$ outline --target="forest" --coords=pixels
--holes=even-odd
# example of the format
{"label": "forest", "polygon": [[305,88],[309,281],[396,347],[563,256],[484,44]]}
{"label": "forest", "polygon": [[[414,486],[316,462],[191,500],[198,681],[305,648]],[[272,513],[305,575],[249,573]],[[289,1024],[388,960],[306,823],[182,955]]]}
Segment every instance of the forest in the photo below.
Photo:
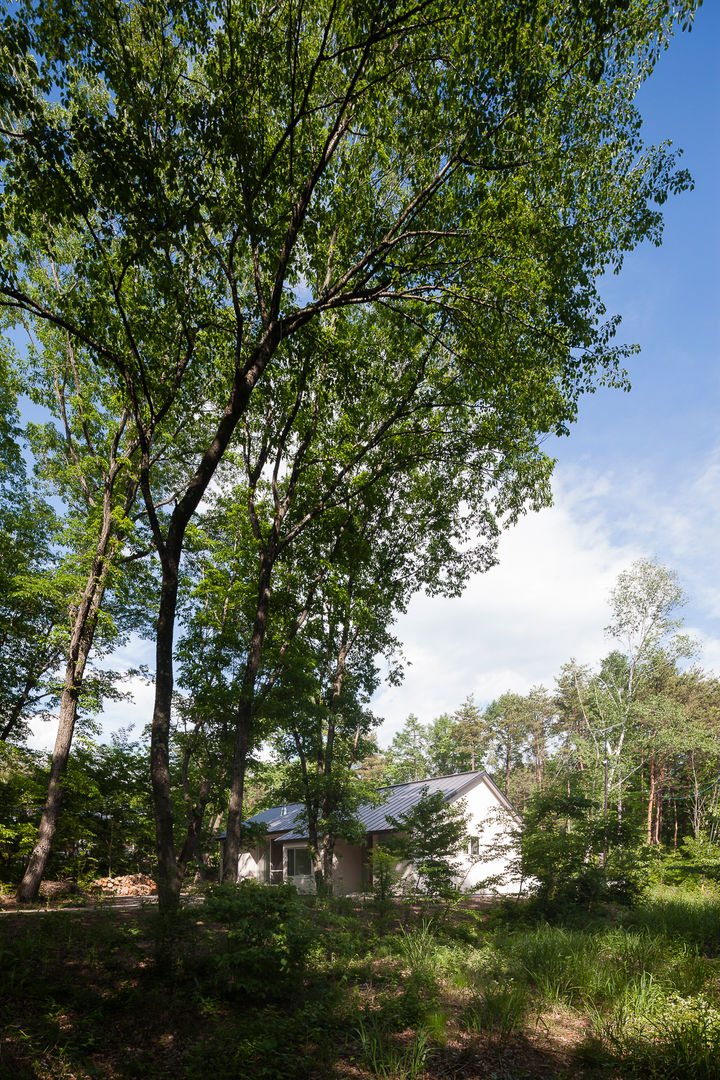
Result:
{"label": "forest", "polygon": [[[639,891],[653,880],[710,884],[720,878],[719,799],[720,775],[720,680],[697,665],[695,644],[681,631],[682,592],[672,571],[646,558],[622,573],[609,598],[611,650],[594,670],[570,660],[558,674],[553,691],[539,685],[525,695],[509,691],[482,709],[469,696],[453,714],[444,714],[425,724],[411,714],[384,751],[376,743],[380,719],[367,708],[338,716],[331,734],[321,718],[288,717],[287,729],[269,733],[258,754],[249,756],[245,782],[245,816],[282,803],[301,802],[315,828],[319,873],[322,873],[322,839],[354,838],[357,828],[352,812],[384,786],[432,777],[485,769],[523,819],[521,843],[525,876],[543,882],[547,896],[566,890],[579,897],[583,889]],[[132,741],[127,731],[101,743],[88,730],[76,742],[64,783],[63,812],[48,867],[48,876],[85,884],[103,876],[153,872],[153,817],[149,778],[147,739]],[[171,762],[178,823],[190,812],[195,828],[192,856],[184,835],[188,879],[208,881],[222,879],[220,835],[227,819],[229,792],[223,782],[223,745],[197,750],[195,728],[178,726],[172,742]],[[46,793],[48,757],[7,740],[3,745],[2,834],[0,842],[0,881],[17,883],[35,841],[38,809]]]}
{"label": "forest", "polygon": [[[600,387],[627,391],[634,347],[618,339],[619,318],[604,306],[600,284],[641,243],[661,244],[663,203],[693,185],[670,143],[646,143],[634,98],[675,35],[691,27],[697,0],[473,0],[280,0],[276,2],[17,0],[0,17],[0,865],[3,968],[13,993],[4,1006],[0,1069],[15,1077],[361,1077],[590,1075],[713,1076],[720,1038],[717,1007],[717,685],[680,631],[681,592],[673,571],[647,558],[624,571],[610,597],[609,654],[592,669],[569,659],[554,683],[478,705],[470,696],[451,715],[408,719],[388,748],[379,748],[373,694],[404,676],[396,622],[416,594],[452,598],[497,561],[501,533],[552,502],[549,438],[569,435],[584,397]],[[331,896],[333,840],[354,834],[356,809],[385,783],[484,766],[523,817],[512,848],[529,895],[504,906],[462,896],[443,873],[464,835],[450,820],[436,863],[442,884],[431,896],[376,888],[353,900]],[[237,881],[247,818],[259,808],[292,799],[305,805],[317,897]],[[156,901],[144,907],[95,906],[99,877],[151,875]],[[142,679],[153,693],[145,728],[103,736],[103,707],[122,703]],[[51,755],[29,749],[30,734],[45,720],[57,734]],[[151,644],[154,663],[134,671],[121,659],[138,641]],[[62,912],[47,900],[51,881],[68,888]]]}

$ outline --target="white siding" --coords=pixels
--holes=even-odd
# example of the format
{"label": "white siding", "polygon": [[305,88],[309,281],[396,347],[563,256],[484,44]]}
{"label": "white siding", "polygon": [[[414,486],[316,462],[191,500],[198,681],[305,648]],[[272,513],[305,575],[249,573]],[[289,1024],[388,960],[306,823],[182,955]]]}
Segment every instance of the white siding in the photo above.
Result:
{"label": "white siding", "polygon": [[[518,820],[503,808],[491,786],[483,779],[463,797],[467,808],[468,832],[470,836],[479,838],[479,856],[471,856],[467,851],[461,856],[462,874],[458,883],[463,889],[473,892],[497,892],[503,894],[510,894],[518,890],[520,883],[517,879],[510,878],[507,869],[508,857],[498,853],[491,855],[486,849],[498,842],[509,841],[508,827],[516,826]],[[502,879],[490,888],[483,888],[482,882],[491,877]]]}

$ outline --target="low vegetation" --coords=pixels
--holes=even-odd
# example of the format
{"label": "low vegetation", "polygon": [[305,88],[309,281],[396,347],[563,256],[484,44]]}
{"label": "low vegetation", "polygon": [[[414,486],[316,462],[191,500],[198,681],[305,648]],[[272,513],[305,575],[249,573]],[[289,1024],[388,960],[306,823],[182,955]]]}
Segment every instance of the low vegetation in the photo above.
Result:
{"label": "low vegetation", "polygon": [[0,960],[5,988],[0,1049],[0,1074],[19,1080],[129,1080],[134,1077],[230,1080],[324,1080],[433,1080],[443,1078],[646,1078],[710,1080],[720,1074],[720,910],[716,893],[658,887],[632,908],[605,905],[552,907],[538,903],[389,905],[336,899],[316,903],[286,887],[270,890],[247,881],[240,886],[216,886],[183,907],[174,922],[160,925],[156,908],[10,913],[0,917]]}

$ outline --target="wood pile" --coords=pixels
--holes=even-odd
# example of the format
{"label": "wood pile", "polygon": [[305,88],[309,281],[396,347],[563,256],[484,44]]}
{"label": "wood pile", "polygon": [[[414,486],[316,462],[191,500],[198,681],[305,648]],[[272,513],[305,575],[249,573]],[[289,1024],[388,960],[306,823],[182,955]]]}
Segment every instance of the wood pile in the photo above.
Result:
{"label": "wood pile", "polygon": [[157,890],[153,878],[144,874],[133,874],[121,876],[95,879],[91,884],[92,890],[100,890],[104,896],[140,896],[155,895]]}

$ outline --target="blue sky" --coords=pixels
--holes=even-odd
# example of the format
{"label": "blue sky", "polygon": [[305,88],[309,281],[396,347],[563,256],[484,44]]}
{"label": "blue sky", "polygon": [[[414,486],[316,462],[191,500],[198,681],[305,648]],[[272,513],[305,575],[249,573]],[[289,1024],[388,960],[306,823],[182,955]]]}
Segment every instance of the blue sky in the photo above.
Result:
{"label": "blue sky", "polygon": [[[676,570],[687,594],[686,625],[701,644],[703,665],[720,672],[720,429],[720,223],[718,181],[720,170],[720,4],[706,0],[690,33],[676,35],[638,98],[648,142],[670,140],[684,150],[683,163],[694,176],[695,188],[666,203],[664,243],[659,249],[646,245],[627,258],[622,274],[604,281],[603,293],[609,311],[623,315],[619,338],[642,346],[629,368],[632,392],[599,391],[583,400],[579,420],[568,439],[554,440],[547,448],[557,459],[554,507],[525,519],[501,539],[499,566],[471,582],[463,598],[450,601],[418,597],[396,627],[410,665],[403,685],[378,692],[373,708],[385,721],[379,738],[386,744],[411,711],[427,722],[442,711],[454,711],[470,693],[483,705],[507,689],[525,692],[537,682],[551,687],[562,663],[572,657],[594,665],[611,647],[602,630],[608,620],[607,595],[619,573],[638,557],[652,556]],[[137,686],[135,707],[113,707],[106,713],[106,729],[133,722],[138,733],[151,716],[151,688]],[[131,645],[115,658],[119,666],[152,661],[152,650]],[[49,746],[55,733],[45,724],[33,744]]]}
{"label": "blue sky", "polygon": [[471,692],[481,705],[508,689],[525,692],[536,682],[551,687],[562,663],[572,657],[593,665],[612,647],[602,630],[608,621],[607,596],[620,571],[640,557],[655,557],[677,572],[688,599],[683,612],[687,628],[700,643],[702,666],[720,672],[720,200],[720,4],[706,0],[691,33],[677,34],[637,98],[647,142],[669,140],[684,151],[682,163],[693,174],[695,189],[666,202],[664,241],[659,249],[647,244],[628,257],[621,274],[602,283],[608,311],[623,315],[618,340],[640,344],[642,352],[629,362],[631,393],[602,390],[582,401],[579,419],[569,437],[547,447],[557,460],[554,482],[555,506],[524,520],[500,541],[500,565],[471,583],[462,599],[451,601],[417,599],[397,628],[411,663],[403,686],[378,693],[374,707],[386,719],[381,740],[386,743],[411,710],[426,722],[442,711],[454,711]]}

